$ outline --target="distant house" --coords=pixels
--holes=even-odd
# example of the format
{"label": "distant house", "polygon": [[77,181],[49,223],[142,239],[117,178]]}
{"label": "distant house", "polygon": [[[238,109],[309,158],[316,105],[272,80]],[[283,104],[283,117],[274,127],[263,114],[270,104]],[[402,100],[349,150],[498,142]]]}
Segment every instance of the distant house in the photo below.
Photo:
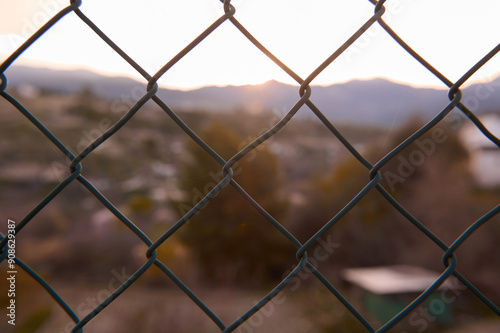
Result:
{"label": "distant house", "polygon": [[[344,269],[342,273],[343,279],[351,284],[355,291],[351,294],[358,295],[365,311],[382,323],[386,323],[402,310],[438,279],[439,274],[417,266],[401,265],[395,266],[387,266],[356,268]],[[449,302],[442,301],[441,299],[449,300],[453,294],[450,290],[453,290],[453,285],[448,280],[442,284],[438,290],[443,291],[449,291],[449,295],[445,297],[438,292],[430,296],[423,304],[427,317],[442,324],[449,324],[453,319],[451,308]]]}
{"label": "distant house", "polygon": [[[465,146],[469,153],[470,159],[469,163],[470,171],[475,181],[479,187],[487,189],[496,188],[500,187],[500,148],[491,141],[472,124],[468,124],[461,130],[461,138]],[[484,126],[494,135],[500,138],[500,114],[490,114],[482,117],[480,119]]]}

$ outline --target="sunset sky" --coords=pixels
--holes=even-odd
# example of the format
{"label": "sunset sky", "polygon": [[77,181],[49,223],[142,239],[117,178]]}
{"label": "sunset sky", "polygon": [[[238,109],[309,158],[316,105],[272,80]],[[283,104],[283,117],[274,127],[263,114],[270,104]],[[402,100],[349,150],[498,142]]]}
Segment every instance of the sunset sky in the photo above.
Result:
{"label": "sunset sky", "polygon": [[[235,16],[258,40],[301,77],[305,78],[359,28],[373,13],[374,6],[367,0],[336,1],[332,0],[241,0],[232,2],[236,8]],[[500,1],[490,0],[467,1],[463,0],[388,0],[384,20],[411,46],[453,82],[500,42]],[[219,17],[223,14],[222,4],[216,0],[189,0],[179,1],[151,0],[147,2],[136,1],[84,0],[80,9],[116,43],[152,75]],[[257,50],[230,22],[226,22],[163,76],[160,83],[170,87],[189,88],[206,85],[255,84],[272,79],[293,84],[293,79]],[[410,56],[375,23],[374,27],[314,80],[312,84],[329,84],[359,78],[383,77],[415,85],[444,87],[441,83]],[[61,68],[88,68],[111,74],[119,73],[138,76],[134,70],[91,31],[74,13],[70,13],[21,56],[19,63],[28,63]],[[0,60],[2,61],[33,32],[70,1],[59,0],[0,0]],[[489,80],[500,74],[500,55],[498,55],[473,77],[473,81]]]}

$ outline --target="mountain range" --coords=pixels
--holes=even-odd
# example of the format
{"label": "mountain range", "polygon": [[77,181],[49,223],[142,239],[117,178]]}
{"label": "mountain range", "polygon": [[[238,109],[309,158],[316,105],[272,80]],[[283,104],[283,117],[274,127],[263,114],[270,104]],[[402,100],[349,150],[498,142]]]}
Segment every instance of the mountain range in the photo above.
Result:
{"label": "mountain range", "polygon": [[[399,125],[416,117],[426,120],[441,111],[449,102],[447,89],[419,88],[382,79],[371,79],[367,80],[357,80],[326,86],[312,86],[311,100],[331,121],[352,124],[383,126]],[[258,85],[228,86],[209,86],[191,90],[180,90],[160,88],[157,94],[168,106],[175,110],[204,110],[212,112],[227,112],[238,108],[252,112],[263,112],[273,110],[283,116],[299,99],[299,87],[274,81],[269,81]],[[146,90],[147,82],[125,77],[112,77],[85,70],[56,70],[36,67],[12,66],[5,73],[8,80],[8,88],[26,85],[34,86],[44,91],[50,91],[67,94],[77,93],[87,87],[101,97],[113,100],[137,100]],[[494,80],[483,84],[473,84],[462,89],[463,95],[462,101],[476,112],[500,112],[500,76]],[[313,114],[305,105],[299,112],[300,117]]]}

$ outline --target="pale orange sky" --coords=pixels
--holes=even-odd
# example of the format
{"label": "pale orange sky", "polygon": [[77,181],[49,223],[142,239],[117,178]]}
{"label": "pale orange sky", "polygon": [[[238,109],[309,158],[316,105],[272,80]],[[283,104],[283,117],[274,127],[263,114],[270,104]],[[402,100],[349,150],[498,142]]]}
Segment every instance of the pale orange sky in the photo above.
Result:
{"label": "pale orange sky", "polygon": [[[241,0],[232,2],[236,8],[236,18],[265,46],[293,70],[304,78],[320,64],[359,28],[373,13],[374,6],[367,0],[334,1],[329,0]],[[384,18],[396,32],[427,60],[454,82],[482,57],[500,42],[500,1],[490,0],[388,0]],[[85,0],[80,8],[91,19],[113,40],[152,75],[223,13],[222,6],[218,0],[192,0],[176,1],[152,0],[147,2],[135,1]],[[169,86],[187,88],[205,85],[254,84],[273,79],[288,83],[295,83],[292,79],[259,51],[230,22],[226,22],[162,77],[160,83]],[[443,87],[442,83],[427,71],[391,39],[376,23],[373,28],[314,80],[312,84],[328,84],[359,78],[385,77],[397,81],[418,85]],[[75,14],[70,13],[21,56],[22,61],[36,60],[50,63],[55,66],[92,68],[103,72],[137,75],[135,71],[98,38]],[[59,9],[67,5],[70,1],[56,0],[0,0],[0,61],[4,59],[37,28]],[[488,80],[500,74],[500,56],[497,56],[474,76],[473,80]]]}

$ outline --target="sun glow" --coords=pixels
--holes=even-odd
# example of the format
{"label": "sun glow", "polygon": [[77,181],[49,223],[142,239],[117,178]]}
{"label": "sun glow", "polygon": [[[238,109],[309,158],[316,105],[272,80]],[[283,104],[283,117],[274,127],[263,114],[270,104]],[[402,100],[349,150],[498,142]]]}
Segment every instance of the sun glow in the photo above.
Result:
{"label": "sun glow", "polygon": [[[283,1],[256,0],[232,2],[237,11],[235,17],[264,46],[289,68],[303,79],[307,77],[353,34],[373,13],[373,5],[366,0],[343,2],[341,7],[337,2],[322,0],[311,2],[297,0]],[[499,42],[488,31],[500,31],[496,13],[500,12],[500,2],[489,1],[488,5],[473,5],[463,0],[453,2],[454,11],[449,11],[446,6],[452,1],[387,1],[384,19],[395,31],[429,62],[451,80],[456,80]],[[113,0],[85,1],[80,8],[92,21],[140,66],[152,76],[224,13],[219,1],[196,0],[177,2],[154,1],[147,6],[132,0],[121,1],[119,8]],[[164,85],[182,88],[190,88],[208,85],[229,85],[258,84],[272,79],[287,83],[297,83],[294,79],[258,49],[231,22],[226,21],[165,73],[158,82]],[[382,77],[415,85],[444,87],[442,83],[398,45],[376,22],[369,30],[314,79],[313,84],[328,84],[350,80]],[[73,13],[69,13],[25,52],[20,59],[25,62],[29,59],[60,68],[88,68],[105,73],[140,77],[139,73],[104,42]],[[3,60],[55,13],[66,5],[66,1],[55,1],[49,5],[41,1],[31,0],[12,4],[10,10],[0,13],[0,50]],[[474,76],[476,80],[490,78],[500,71],[500,59],[497,55]],[[445,27],[452,26],[455,32],[451,35]],[[458,51],[456,45],[467,45]]]}

